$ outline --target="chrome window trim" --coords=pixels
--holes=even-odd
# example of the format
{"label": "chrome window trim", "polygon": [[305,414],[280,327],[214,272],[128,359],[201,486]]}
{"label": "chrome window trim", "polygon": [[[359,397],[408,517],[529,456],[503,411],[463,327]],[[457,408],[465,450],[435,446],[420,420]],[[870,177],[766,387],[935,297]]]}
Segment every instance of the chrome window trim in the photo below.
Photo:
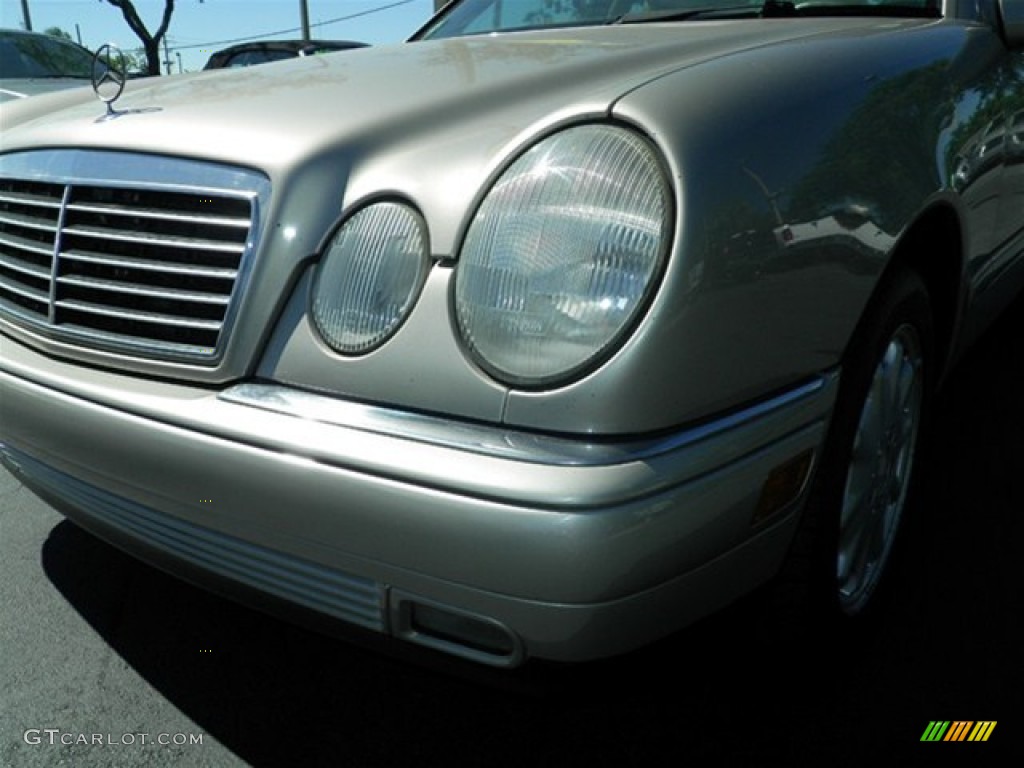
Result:
{"label": "chrome window trim", "polygon": [[[0,315],[0,324],[35,334],[45,339],[122,356],[215,367],[223,360],[253,269],[256,251],[265,229],[271,186],[268,178],[254,170],[183,158],[113,151],[77,149],[24,150],[0,155],[0,179],[64,185],[50,277],[48,314],[46,321],[8,307]],[[134,339],[130,336],[55,326],[55,304],[63,228],[69,208],[70,189],[75,185],[169,193],[206,194],[248,201],[250,208],[248,235],[239,258],[239,264],[215,347],[209,348],[156,340]]]}

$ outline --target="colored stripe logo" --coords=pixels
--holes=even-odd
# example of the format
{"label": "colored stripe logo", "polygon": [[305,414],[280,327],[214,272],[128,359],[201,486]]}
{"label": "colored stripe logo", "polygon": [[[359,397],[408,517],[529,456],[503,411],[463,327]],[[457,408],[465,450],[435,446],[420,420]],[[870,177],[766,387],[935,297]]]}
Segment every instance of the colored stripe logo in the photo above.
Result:
{"label": "colored stripe logo", "polygon": [[957,742],[970,741],[976,742],[988,741],[998,721],[930,721],[920,740],[932,742],[941,741]]}

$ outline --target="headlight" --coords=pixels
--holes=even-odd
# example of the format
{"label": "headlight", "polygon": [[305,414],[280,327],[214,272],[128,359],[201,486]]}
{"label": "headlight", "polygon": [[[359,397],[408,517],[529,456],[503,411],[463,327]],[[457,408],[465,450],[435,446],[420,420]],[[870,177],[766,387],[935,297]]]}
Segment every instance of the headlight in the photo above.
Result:
{"label": "headlight", "polygon": [[501,175],[485,197],[467,231],[456,268],[455,313],[463,340],[481,367],[508,384],[533,387],[559,383],[585,371],[609,355],[633,327],[653,291],[669,245],[672,198],[665,172],[653,146],[637,133],[620,126],[595,124],[572,127],[546,138],[522,155]]}
{"label": "headlight", "polygon": [[397,330],[411,309],[427,271],[429,259],[426,231],[420,216],[408,207],[396,202],[378,202],[360,210],[346,220],[331,240],[318,269],[313,295],[312,316],[315,326],[327,344],[342,354],[355,355],[368,352],[381,344]]}

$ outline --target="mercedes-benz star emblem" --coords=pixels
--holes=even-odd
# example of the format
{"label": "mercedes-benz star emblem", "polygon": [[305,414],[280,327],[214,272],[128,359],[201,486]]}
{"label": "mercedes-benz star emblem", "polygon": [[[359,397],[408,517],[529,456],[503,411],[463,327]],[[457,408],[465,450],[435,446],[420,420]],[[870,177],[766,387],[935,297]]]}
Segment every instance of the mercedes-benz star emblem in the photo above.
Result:
{"label": "mercedes-benz star emblem", "polygon": [[118,99],[125,87],[127,66],[126,60],[122,51],[114,45],[106,44],[98,49],[93,57],[92,76],[92,86],[99,99],[106,104],[108,117],[114,115],[113,103]]}

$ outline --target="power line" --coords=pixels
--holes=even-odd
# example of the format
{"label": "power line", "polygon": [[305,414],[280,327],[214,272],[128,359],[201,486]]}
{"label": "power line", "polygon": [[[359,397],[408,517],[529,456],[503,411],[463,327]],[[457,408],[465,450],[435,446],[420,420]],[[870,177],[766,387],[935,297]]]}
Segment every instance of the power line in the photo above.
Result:
{"label": "power line", "polygon": [[[251,36],[184,46],[175,46],[175,50],[182,50],[217,47],[230,44],[273,37],[278,35],[291,34],[301,31],[301,28],[293,28]],[[399,0],[371,9],[339,17],[310,25],[313,28],[326,26],[359,17],[373,14],[413,2],[413,0]]]}

